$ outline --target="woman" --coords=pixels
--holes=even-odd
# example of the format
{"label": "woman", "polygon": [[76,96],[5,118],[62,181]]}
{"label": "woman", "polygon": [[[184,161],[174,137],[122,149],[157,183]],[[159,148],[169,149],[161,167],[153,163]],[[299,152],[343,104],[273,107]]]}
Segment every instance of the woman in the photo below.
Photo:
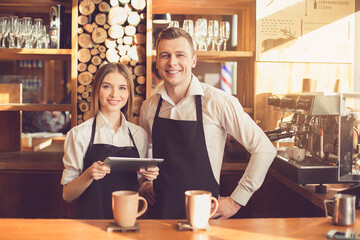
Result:
{"label": "woman", "polygon": [[[73,128],[68,132],[65,140],[63,161],[65,169],[64,169],[61,183],[63,184],[63,197],[65,201],[70,202],[79,198],[77,216],[78,218],[95,219],[113,219],[112,213],[111,192],[118,190],[138,190],[138,181],[136,172],[116,172],[110,173],[110,167],[103,165],[103,161],[107,156],[126,157],[146,157],[147,149],[147,136],[145,131],[140,127],[127,121],[132,115],[132,107],[134,95],[134,86],[129,69],[124,65],[120,63],[108,63],[98,70],[93,83],[93,91],[91,97],[91,112],[92,118]],[[152,180],[157,177],[159,169],[157,167],[146,170],[144,168],[137,171],[142,176],[140,180]]]}

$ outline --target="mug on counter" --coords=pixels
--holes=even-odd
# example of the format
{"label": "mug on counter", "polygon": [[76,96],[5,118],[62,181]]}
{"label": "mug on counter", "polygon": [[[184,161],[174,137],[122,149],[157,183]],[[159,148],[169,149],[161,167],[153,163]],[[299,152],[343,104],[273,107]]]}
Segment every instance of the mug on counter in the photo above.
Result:
{"label": "mug on counter", "polygon": [[[117,225],[121,227],[131,227],[135,225],[137,218],[146,212],[148,204],[144,197],[139,196],[138,192],[132,191],[123,191],[116,191],[112,193],[112,207],[114,219]],[[139,201],[143,201],[142,209],[138,211]]]}
{"label": "mug on counter", "polygon": [[[185,192],[185,204],[186,214],[187,220],[190,225],[195,228],[205,228],[207,225],[210,218],[216,213],[218,206],[218,200],[212,196],[211,192],[199,190],[190,190]],[[215,206],[211,211],[212,202],[214,202]]]}
{"label": "mug on counter", "polygon": [[[355,222],[356,212],[355,203],[356,197],[352,195],[344,194],[334,194],[334,199],[328,200],[324,200],[325,212],[325,213],[328,218],[332,218],[332,220],[333,224],[337,225],[346,226],[353,225]],[[332,217],[328,215],[327,206],[327,202],[332,202],[334,206],[333,207],[333,212]]]}

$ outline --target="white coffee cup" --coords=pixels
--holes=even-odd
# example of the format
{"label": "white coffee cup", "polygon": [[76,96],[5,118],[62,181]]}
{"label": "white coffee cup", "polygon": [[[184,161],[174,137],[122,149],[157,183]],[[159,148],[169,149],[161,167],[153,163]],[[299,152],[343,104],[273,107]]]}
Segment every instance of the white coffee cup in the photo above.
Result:
{"label": "white coffee cup", "polygon": [[299,148],[295,146],[296,147],[288,147],[286,150],[286,154],[287,152],[288,159],[293,159],[297,161],[303,161],[305,159],[306,151],[305,149],[301,148]]}
{"label": "white coffee cup", "polygon": [[[144,197],[139,196],[138,192],[132,191],[116,191],[112,193],[112,206],[114,219],[117,225],[121,227],[130,227],[134,226],[136,222],[136,218],[142,215],[146,211],[148,206],[147,202]],[[143,201],[142,209],[138,212],[139,201]]]}
{"label": "white coffee cup", "polygon": [[[190,190],[185,192],[185,204],[186,214],[188,222],[192,227],[197,228],[205,228],[207,225],[210,218],[216,213],[218,206],[218,202],[216,198],[212,196],[211,192],[199,190]],[[215,205],[213,209],[210,209],[213,201]]]}

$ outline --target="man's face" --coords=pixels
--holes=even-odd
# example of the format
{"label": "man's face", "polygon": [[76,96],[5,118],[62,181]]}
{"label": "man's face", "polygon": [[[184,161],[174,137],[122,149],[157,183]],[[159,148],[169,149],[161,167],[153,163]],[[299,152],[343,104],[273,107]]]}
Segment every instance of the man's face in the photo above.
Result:
{"label": "man's face", "polygon": [[190,83],[191,79],[192,70],[196,65],[196,55],[192,56],[190,45],[186,39],[182,37],[178,38],[169,40],[164,39],[159,42],[157,50],[157,68],[160,75],[165,82],[165,85],[169,87],[179,87],[183,89],[187,89]]}

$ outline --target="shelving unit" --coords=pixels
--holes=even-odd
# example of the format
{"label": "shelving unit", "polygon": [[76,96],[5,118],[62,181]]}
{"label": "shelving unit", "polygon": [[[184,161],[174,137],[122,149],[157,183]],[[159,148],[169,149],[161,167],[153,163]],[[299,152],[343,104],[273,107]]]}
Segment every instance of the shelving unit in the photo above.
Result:
{"label": "shelving unit", "polygon": [[[198,0],[194,1],[190,0],[152,0],[150,10],[149,8],[147,50],[148,55],[147,70],[147,75],[151,77],[151,61],[155,61],[156,52],[152,48],[152,27],[151,22],[153,14],[160,14],[169,13],[172,15],[183,15],[193,17],[195,16],[204,18],[211,19],[215,16],[220,17],[223,15],[238,15],[237,30],[237,46],[235,51],[221,51],[217,52],[211,51],[197,51],[196,54],[199,62],[237,62],[237,97],[247,113],[254,114],[254,76],[255,54],[255,0],[230,0],[221,2],[213,0]],[[151,88],[151,82],[148,77],[147,86],[147,96],[150,96]]]}
{"label": "shelving unit", "polygon": [[[22,115],[23,111],[35,111],[39,112],[46,111],[59,111],[63,112],[68,111],[74,116],[71,120],[71,126],[76,126],[76,120],[77,111],[76,102],[76,90],[77,76],[76,65],[77,67],[76,54],[77,50],[76,43],[77,39],[72,37],[72,48],[66,49],[35,49],[37,48],[27,49],[23,48],[19,49],[0,48],[0,61],[6,62],[13,70],[15,76],[19,71],[17,64],[19,60],[37,61],[38,60],[45,61],[42,71],[42,80],[50,84],[44,91],[48,91],[51,86],[55,84],[55,79],[56,71],[62,71],[65,83],[70,81],[71,97],[71,104],[50,104],[24,103],[20,98],[18,103],[0,103],[0,132],[2,133],[0,137],[0,152],[20,151],[21,149]],[[72,36],[75,36],[77,23],[77,0],[43,0],[39,1],[17,0],[0,0],[0,16],[5,16],[16,15],[20,17],[27,16],[34,18],[40,17],[44,19],[44,24],[49,22],[49,17],[50,7],[54,5],[64,5],[67,13],[71,13],[72,26],[70,31]],[[64,71],[57,69],[57,61],[63,61]],[[56,89],[51,90],[56,92]],[[47,96],[50,94],[44,94]]]}

